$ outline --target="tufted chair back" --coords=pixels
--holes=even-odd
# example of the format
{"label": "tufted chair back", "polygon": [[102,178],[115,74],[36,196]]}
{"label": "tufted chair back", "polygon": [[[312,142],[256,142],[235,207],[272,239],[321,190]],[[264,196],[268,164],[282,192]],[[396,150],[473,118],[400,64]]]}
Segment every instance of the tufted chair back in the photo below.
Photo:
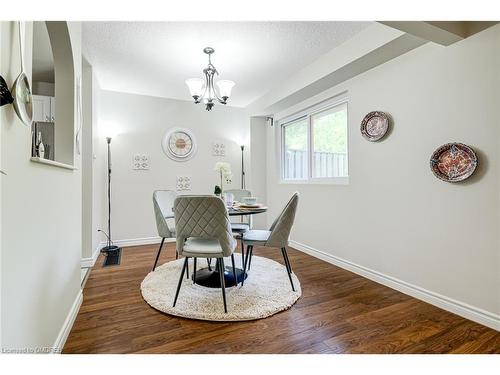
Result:
{"label": "tufted chair back", "polygon": [[167,220],[168,218],[173,219],[174,216],[173,211],[174,201],[178,194],[174,191],[168,190],[158,190],[153,192],[153,203],[158,234],[161,238],[171,238],[175,237],[175,232],[169,226]]}
{"label": "tufted chair back", "polygon": [[275,247],[282,248],[287,246],[290,232],[294,222],[295,214],[297,209],[299,197],[299,193],[295,192],[281,213],[276,219],[272,225],[270,229],[271,232],[265,246]]}
{"label": "tufted chair back", "polygon": [[185,238],[194,237],[209,239],[217,239],[223,251],[224,256],[230,256],[232,253],[236,244],[232,232],[227,210],[224,203],[219,197],[211,196],[191,196],[185,195],[175,198],[174,205],[175,222],[177,234],[177,252],[182,255]]}

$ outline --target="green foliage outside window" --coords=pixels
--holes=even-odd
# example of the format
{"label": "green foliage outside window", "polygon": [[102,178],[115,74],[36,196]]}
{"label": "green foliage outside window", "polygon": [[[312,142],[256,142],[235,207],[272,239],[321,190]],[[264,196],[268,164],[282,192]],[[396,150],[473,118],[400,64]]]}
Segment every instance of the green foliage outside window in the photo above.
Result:
{"label": "green foliage outside window", "polygon": [[324,115],[320,114],[316,116],[313,116],[313,130],[314,152],[343,153],[347,152],[347,111],[343,110]]}
{"label": "green foliage outside window", "polygon": [[[312,116],[314,152],[343,153],[347,152],[347,110],[334,111],[336,112],[326,111]],[[285,127],[285,145],[287,150],[307,151],[307,136],[308,131],[307,124],[308,119],[303,119]]]}

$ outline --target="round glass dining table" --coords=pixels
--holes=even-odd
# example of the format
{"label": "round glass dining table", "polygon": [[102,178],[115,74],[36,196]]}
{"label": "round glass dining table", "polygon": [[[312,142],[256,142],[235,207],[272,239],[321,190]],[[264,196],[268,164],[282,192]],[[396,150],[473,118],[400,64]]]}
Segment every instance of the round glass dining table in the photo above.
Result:
{"label": "round glass dining table", "polygon": [[[215,261],[213,266],[203,268],[196,271],[196,278],[195,283],[206,287],[215,288],[221,288],[219,271],[215,265]],[[236,280],[234,276],[231,261],[229,265],[225,264],[224,277],[225,287],[231,287],[236,285],[243,280],[244,274],[243,269],[236,267]],[[266,207],[249,209],[232,207],[227,209],[229,217],[254,215],[266,212],[267,208]],[[243,250],[244,252],[243,246],[241,246],[242,259],[244,255]],[[204,261],[199,258],[200,263]],[[249,275],[245,275],[246,278]]]}

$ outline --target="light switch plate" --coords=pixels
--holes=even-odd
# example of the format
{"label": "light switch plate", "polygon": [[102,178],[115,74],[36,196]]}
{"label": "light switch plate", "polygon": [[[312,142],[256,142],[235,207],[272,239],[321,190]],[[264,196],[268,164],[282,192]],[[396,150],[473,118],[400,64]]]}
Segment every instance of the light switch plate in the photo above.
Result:
{"label": "light switch plate", "polygon": [[186,191],[191,190],[191,177],[189,176],[177,176],[177,182],[176,186],[177,191]]}
{"label": "light switch plate", "polygon": [[135,154],[133,157],[133,161],[132,168],[135,170],[149,170],[150,168],[150,159],[148,155],[142,154]]}
{"label": "light switch plate", "polygon": [[226,154],[226,147],[224,143],[220,142],[214,142],[212,145],[212,154],[215,156],[225,156]]}

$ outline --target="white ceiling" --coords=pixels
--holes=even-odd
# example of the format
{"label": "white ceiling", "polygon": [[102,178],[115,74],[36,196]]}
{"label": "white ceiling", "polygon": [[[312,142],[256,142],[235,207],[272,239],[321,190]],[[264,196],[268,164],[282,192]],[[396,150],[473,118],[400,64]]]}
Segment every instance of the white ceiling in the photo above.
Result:
{"label": "white ceiling", "polygon": [[184,81],[192,77],[202,77],[202,69],[207,65],[207,57],[202,51],[207,45],[216,49],[211,61],[220,72],[220,79],[229,79],[236,82],[230,102],[233,106],[245,107],[297,71],[367,27],[372,22],[162,22],[83,22],[83,53],[94,68],[100,85],[103,89],[163,97],[190,100],[189,92]]}

